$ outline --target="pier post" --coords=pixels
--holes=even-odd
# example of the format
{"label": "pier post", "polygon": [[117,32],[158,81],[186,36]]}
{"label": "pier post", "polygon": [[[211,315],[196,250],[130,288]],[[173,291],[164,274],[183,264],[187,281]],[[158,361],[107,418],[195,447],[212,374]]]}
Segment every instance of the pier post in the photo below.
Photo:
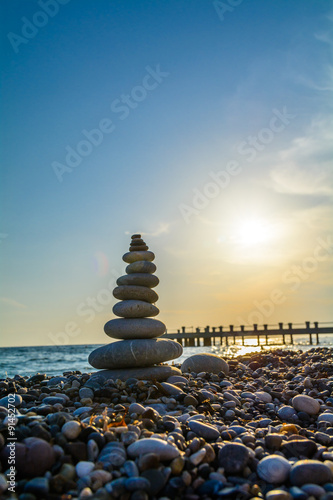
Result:
{"label": "pier post", "polygon": [[209,335],[209,328],[210,330],[209,326],[206,326],[205,329],[204,346],[210,346],[211,344],[211,338],[207,335]]}
{"label": "pier post", "polygon": [[310,322],[308,321],[305,322],[306,326],[306,329],[310,330],[309,331],[309,342],[311,346],[312,344],[312,335],[310,329]]}
{"label": "pier post", "polygon": [[[268,336],[266,332],[265,335],[265,345],[268,345]],[[264,326],[264,331],[267,332],[268,325],[266,324],[262,325]]]}
{"label": "pier post", "polygon": [[288,323],[289,332],[290,336],[290,343],[293,344],[293,340],[292,329],[292,323]]}
{"label": "pier post", "polygon": [[282,334],[283,330],[283,323],[279,323],[279,328],[281,331],[282,336],[283,340],[283,344],[285,344],[285,336],[283,332]]}
{"label": "pier post", "polygon": [[318,322],[314,322],[314,326],[316,330],[316,343],[318,346],[319,342],[319,338],[318,327]]}

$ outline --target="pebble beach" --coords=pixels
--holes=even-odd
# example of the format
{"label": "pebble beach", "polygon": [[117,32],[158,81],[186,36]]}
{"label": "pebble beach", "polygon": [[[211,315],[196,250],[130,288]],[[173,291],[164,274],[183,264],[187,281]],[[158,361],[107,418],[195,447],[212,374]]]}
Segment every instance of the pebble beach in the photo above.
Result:
{"label": "pebble beach", "polygon": [[[83,498],[133,500],[166,499],[181,499],[194,500],[216,498],[251,500],[333,500],[333,350],[329,348],[312,348],[306,352],[278,349],[220,360],[220,371],[191,371],[169,377],[166,381],[128,379],[124,381],[117,379],[101,380],[88,373],[69,371],[56,377],[40,373],[29,376],[17,376],[0,380],[0,456],[1,460],[0,491],[3,498],[17,498],[21,500],[50,499],[66,500]],[[16,472],[11,472],[9,464],[14,457]]]}

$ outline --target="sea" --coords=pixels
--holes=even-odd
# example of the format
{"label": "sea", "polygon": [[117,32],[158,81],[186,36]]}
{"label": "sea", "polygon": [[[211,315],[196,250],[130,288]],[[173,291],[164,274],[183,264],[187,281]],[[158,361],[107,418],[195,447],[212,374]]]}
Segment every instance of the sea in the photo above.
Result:
{"label": "sea", "polygon": [[[29,376],[38,373],[44,373],[48,375],[60,375],[67,371],[74,371],[78,370],[82,373],[88,373],[96,371],[88,364],[88,357],[90,352],[101,345],[87,344],[81,345],[66,345],[11,347],[0,348],[0,379],[10,378],[16,375]],[[184,347],[182,356],[174,360],[175,365],[181,363],[191,355],[205,352],[219,355],[223,357],[234,357],[255,352],[262,352],[269,349],[281,348],[284,349],[305,351],[315,347],[326,347],[333,348],[333,334],[320,334],[320,343],[317,345],[309,345],[309,336],[294,336],[294,344],[283,344],[280,337],[273,337],[269,338],[269,344],[257,346],[255,339],[249,338],[245,338],[244,345],[241,344],[241,339],[236,339],[236,344],[232,344],[228,346],[223,345],[188,347]]]}

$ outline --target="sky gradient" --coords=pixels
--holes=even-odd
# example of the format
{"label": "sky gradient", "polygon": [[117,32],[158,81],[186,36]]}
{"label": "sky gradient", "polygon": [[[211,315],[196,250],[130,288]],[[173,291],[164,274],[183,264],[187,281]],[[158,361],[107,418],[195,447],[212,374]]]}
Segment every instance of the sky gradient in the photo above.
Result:
{"label": "sky gradient", "polygon": [[263,0],[218,2],[181,0],[159,1],[9,0],[1,2],[2,36],[1,220],[0,233],[1,269],[0,313],[2,346],[108,342],[102,325],[112,317],[112,291],[117,277],[125,273],[122,255],[127,251],[131,233],[140,232],[156,256],[160,316],[170,332],[184,325],[190,327],[332,320],[332,262],[333,244],[332,221],[332,3],[320,0],[269,1]]}

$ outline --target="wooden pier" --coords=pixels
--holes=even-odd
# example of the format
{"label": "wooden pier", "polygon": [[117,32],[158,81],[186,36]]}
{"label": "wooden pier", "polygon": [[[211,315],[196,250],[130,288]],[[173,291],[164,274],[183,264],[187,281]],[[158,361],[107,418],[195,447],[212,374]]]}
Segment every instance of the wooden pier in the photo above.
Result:
{"label": "wooden pier", "polygon": [[[240,345],[236,341],[241,338],[241,345],[244,345],[245,339],[254,338],[257,342],[256,344],[245,344],[255,346],[268,345],[293,345],[295,336],[299,335],[308,336],[310,345],[319,344],[321,334],[333,334],[333,323],[321,323],[322,326],[317,322],[311,324],[308,320],[304,326],[293,327],[292,322],[285,325],[282,322],[277,325],[269,325],[265,324],[259,327],[256,323],[252,326],[243,325],[236,327],[230,324],[227,330],[222,326],[214,327],[196,328],[195,331],[186,331],[186,326],[174,333],[170,332],[165,333],[161,338],[173,339],[177,341],[184,347],[212,346],[216,345],[227,346],[234,344]],[[268,342],[270,340],[277,341],[277,343]],[[279,337],[273,340],[272,337]]]}

